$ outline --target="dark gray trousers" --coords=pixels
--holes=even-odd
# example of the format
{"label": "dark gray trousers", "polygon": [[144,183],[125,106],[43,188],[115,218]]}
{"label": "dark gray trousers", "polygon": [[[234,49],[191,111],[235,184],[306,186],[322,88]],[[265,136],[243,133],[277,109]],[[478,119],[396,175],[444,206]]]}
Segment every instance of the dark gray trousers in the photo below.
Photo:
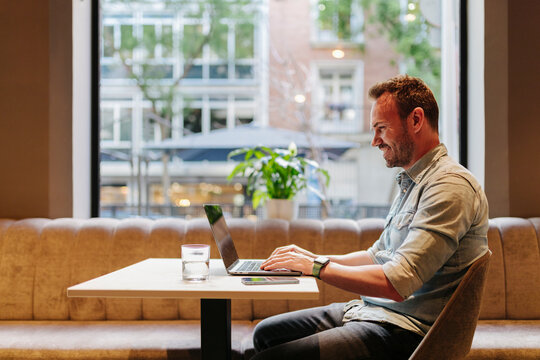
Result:
{"label": "dark gray trousers", "polygon": [[256,327],[254,333],[254,345],[257,353],[251,360],[274,359],[282,360],[289,359],[301,360],[332,359],[344,360],[353,359],[408,359],[423,338],[419,335],[391,324],[363,321],[342,322],[344,303],[336,303],[326,306],[302,310],[270,317],[260,322]]}

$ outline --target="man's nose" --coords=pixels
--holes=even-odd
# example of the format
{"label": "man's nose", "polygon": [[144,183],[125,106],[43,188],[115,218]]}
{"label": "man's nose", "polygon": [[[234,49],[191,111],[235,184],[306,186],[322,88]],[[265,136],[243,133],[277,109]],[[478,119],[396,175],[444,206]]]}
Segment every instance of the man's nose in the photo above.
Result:
{"label": "man's nose", "polygon": [[376,131],[373,135],[373,140],[372,138],[371,146],[376,147],[378,147],[382,142]]}

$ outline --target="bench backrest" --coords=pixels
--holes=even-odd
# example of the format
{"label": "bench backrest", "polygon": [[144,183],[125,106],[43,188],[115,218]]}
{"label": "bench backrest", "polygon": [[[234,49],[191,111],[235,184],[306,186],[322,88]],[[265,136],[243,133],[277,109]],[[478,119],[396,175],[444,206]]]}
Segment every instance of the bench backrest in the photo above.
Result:
{"label": "bench backrest", "polygon": [[[66,289],[70,286],[118,269],[150,257],[179,257],[181,243],[204,243],[212,245],[211,258],[220,258],[206,219],[130,219],[122,220],[98,218],[86,220],[66,219],[30,219],[18,220],[0,219],[0,320],[132,320],[199,319],[199,301],[191,299],[128,299],[66,298]],[[489,244],[493,254],[480,317],[490,319],[540,319],[540,262],[539,245],[540,219],[500,218],[490,221]],[[229,225],[241,258],[266,258],[275,247],[291,243],[325,254],[339,254],[367,248],[379,237],[384,225],[383,219],[364,219],[357,221],[341,219],[320,220],[297,220],[290,223],[280,220],[268,220],[256,223],[245,219],[230,219]],[[288,311],[340,301],[348,301],[356,295],[319,283],[321,295],[318,301],[286,301],[238,300],[232,302],[232,319],[253,320]]]}

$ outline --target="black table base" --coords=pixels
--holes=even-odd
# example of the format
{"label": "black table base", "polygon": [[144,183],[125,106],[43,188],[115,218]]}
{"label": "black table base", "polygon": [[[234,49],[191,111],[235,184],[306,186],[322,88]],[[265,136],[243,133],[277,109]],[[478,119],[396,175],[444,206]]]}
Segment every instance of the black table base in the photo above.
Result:
{"label": "black table base", "polygon": [[231,299],[201,299],[201,344],[202,360],[217,360],[222,359],[231,360]]}

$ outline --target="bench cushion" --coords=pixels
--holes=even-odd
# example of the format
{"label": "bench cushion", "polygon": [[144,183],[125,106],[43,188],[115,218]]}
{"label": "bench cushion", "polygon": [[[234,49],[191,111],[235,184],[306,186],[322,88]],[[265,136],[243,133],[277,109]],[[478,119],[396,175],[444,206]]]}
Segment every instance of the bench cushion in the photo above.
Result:
{"label": "bench cushion", "polygon": [[[195,320],[159,321],[140,321],[0,321],[0,359],[38,358],[43,359],[94,359],[98,358],[109,359],[196,359],[200,358],[200,329],[199,322]],[[243,359],[245,339],[250,339],[253,328],[251,321],[233,321],[232,332],[232,359]]]}
{"label": "bench cushion", "polygon": [[466,360],[488,359],[540,359],[540,321],[536,320],[488,320],[490,321],[481,320],[478,324],[474,336],[471,350]]}

